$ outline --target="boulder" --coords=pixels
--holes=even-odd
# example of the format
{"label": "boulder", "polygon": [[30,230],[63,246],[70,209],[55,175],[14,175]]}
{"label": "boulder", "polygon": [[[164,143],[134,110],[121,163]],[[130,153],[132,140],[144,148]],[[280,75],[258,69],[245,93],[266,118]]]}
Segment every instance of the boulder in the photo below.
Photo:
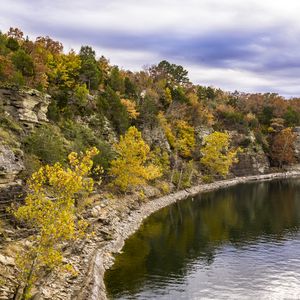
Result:
{"label": "boulder", "polygon": [[27,90],[17,91],[10,89],[0,89],[0,102],[2,103],[4,111],[5,111],[17,120],[30,127],[40,123],[48,122],[47,116],[46,116],[51,97],[47,94],[44,94],[36,90]]}

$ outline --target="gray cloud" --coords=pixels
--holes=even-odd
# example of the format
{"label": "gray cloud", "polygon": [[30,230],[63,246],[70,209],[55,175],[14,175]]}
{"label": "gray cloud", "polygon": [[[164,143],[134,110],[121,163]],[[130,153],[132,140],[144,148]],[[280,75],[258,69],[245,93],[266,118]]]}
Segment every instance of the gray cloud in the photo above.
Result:
{"label": "gray cloud", "polygon": [[200,84],[209,84],[232,90],[279,92],[288,96],[300,95],[300,88],[298,82],[300,75],[300,62],[299,41],[300,25],[297,13],[300,8],[300,2],[291,0],[279,1],[264,0],[263,4],[260,0],[239,1],[235,0],[200,0],[188,0],[184,2],[177,0],[143,0],[115,0],[107,1],[99,0],[75,1],[0,0],[1,7],[0,18],[0,29],[4,31],[10,26],[19,26],[32,37],[39,35],[49,35],[64,42],[68,48],[73,47],[77,49],[83,44],[88,44],[96,48],[99,55],[103,54],[109,57],[113,63],[119,64],[125,68],[139,69],[142,65],[156,63],[163,58],[181,64],[189,69],[191,79]]}

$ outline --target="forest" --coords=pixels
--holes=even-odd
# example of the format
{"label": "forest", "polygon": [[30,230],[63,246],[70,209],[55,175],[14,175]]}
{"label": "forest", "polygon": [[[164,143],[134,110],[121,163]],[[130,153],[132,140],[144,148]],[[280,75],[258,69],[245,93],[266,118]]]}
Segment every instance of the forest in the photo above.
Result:
{"label": "forest", "polygon": [[145,185],[154,187],[163,195],[201,183],[208,183],[225,178],[233,177],[232,169],[244,155],[260,152],[265,155],[272,170],[280,171],[297,162],[295,151],[296,134],[294,128],[300,125],[300,98],[287,99],[275,93],[258,93],[228,92],[215,87],[193,84],[188,77],[188,71],[182,66],[164,60],[144,68],[138,72],[121,69],[88,45],[82,46],[79,51],[65,51],[62,43],[47,36],[30,40],[19,28],[10,28],[8,32],[0,34],[0,88],[14,91],[35,90],[42,95],[51,95],[47,115],[48,122],[29,128],[8,114],[0,101],[0,142],[21,153],[25,167],[20,176],[25,183],[25,202],[10,209],[11,216],[18,225],[33,228],[34,234],[28,247],[20,252],[17,261],[19,272],[17,294],[24,299],[28,299],[32,288],[42,270],[62,269],[67,272],[75,272],[72,266],[63,263],[63,244],[89,235],[89,224],[84,216],[90,193],[97,191],[119,200],[129,194],[137,194],[140,201],[146,201]]}

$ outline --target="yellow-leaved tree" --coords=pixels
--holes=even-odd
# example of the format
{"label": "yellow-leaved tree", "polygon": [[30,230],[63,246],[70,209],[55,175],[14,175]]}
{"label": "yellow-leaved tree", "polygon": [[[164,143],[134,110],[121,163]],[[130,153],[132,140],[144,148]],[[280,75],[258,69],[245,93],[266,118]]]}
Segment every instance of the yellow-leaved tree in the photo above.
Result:
{"label": "yellow-leaved tree", "polygon": [[204,140],[205,145],[201,150],[202,157],[200,162],[205,166],[211,175],[216,175],[216,174],[220,175],[224,177],[229,173],[229,170],[232,164],[237,162],[237,153],[242,150],[240,148],[234,149],[230,149],[230,138],[228,133],[224,133],[216,131],[205,137]]}
{"label": "yellow-leaved tree", "polygon": [[190,157],[195,146],[195,135],[194,128],[185,121],[183,120],[178,120],[176,123],[176,147],[177,147],[180,154],[184,157]]}
{"label": "yellow-leaved tree", "polygon": [[167,139],[171,147],[182,156],[186,158],[190,157],[195,146],[195,131],[193,127],[183,120],[177,120],[174,125],[174,133],[173,133],[171,124],[167,120],[162,111],[158,115],[158,120],[160,125],[163,129]]}
{"label": "yellow-leaved tree", "polygon": [[127,99],[121,99],[121,103],[125,106],[130,118],[133,119],[135,119],[141,114],[137,111],[136,104],[133,100]]}
{"label": "yellow-leaved tree", "polygon": [[69,163],[68,167],[64,167],[59,163],[42,167],[32,175],[28,182],[28,193],[25,200],[25,204],[14,211],[14,216],[20,221],[25,222],[33,228],[36,233],[30,239],[30,245],[25,248],[17,257],[17,264],[19,272],[19,284],[16,294],[16,299],[28,299],[30,296],[30,291],[40,272],[44,269],[52,270],[59,268],[64,268],[69,271],[72,270],[71,266],[62,264],[63,255],[62,248],[62,243],[83,237],[87,224],[78,214],[79,201],[83,201],[92,190],[94,182],[92,178],[88,177],[93,165],[92,157],[100,153],[96,148],[92,148],[81,155],[73,152],[68,155]]}
{"label": "yellow-leaved tree", "polygon": [[47,65],[49,69],[48,75],[49,81],[60,87],[65,88],[73,88],[76,86],[76,82],[80,71],[81,65],[81,60],[79,56],[72,50],[67,54],[62,54],[58,55],[48,54],[48,61]]}
{"label": "yellow-leaved tree", "polygon": [[150,148],[143,139],[141,134],[136,127],[131,126],[123,137],[122,135],[119,143],[115,144],[115,149],[118,155],[116,159],[111,162],[111,166],[109,173],[114,177],[113,184],[118,187],[124,192],[135,186],[144,184],[148,181],[160,177],[162,173],[161,169],[157,166],[148,162],[151,157]]}

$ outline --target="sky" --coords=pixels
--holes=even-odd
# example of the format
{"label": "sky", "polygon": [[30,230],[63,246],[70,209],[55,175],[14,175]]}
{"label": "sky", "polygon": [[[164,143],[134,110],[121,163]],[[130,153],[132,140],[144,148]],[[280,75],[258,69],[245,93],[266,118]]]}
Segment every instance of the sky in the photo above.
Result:
{"label": "sky", "polygon": [[11,27],[18,27],[31,38],[47,35],[64,43],[66,52],[71,49],[79,50],[81,45],[91,45],[96,51],[98,56],[105,55],[112,63],[133,71],[141,70],[144,66],[156,64],[165,59],[172,63],[180,64],[188,70],[191,81],[197,84],[218,87],[228,91],[259,92],[275,92],[287,97],[300,96],[300,1],[295,0],[107,0],[0,0],[0,31],[5,32]]}

